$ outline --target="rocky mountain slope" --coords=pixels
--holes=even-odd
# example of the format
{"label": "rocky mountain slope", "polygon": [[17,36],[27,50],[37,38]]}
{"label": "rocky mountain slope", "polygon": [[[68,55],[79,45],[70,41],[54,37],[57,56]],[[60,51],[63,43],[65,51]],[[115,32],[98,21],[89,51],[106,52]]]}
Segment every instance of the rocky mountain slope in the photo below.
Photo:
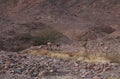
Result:
{"label": "rocky mountain slope", "polygon": [[[120,0],[0,0],[0,79],[120,79]],[[51,42],[53,42],[52,44],[51,46]],[[49,46],[48,44],[49,41]]]}
{"label": "rocky mountain slope", "polygon": [[89,79],[119,79],[120,77],[120,68],[119,64],[115,63],[90,63],[78,61],[74,61],[69,59],[59,59],[51,57],[46,56],[42,56],[38,55],[39,56],[33,55],[32,55],[17,53],[10,52],[0,51],[0,78],[3,79],[36,79]]}
{"label": "rocky mountain slope", "polygon": [[[16,48],[16,46],[19,46],[19,44],[25,44],[23,48],[29,47],[32,44],[29,42],[25,42],[25,39],[23,39],[24,35],[30,33],[29,29],[30,30],[34,31],[34,28],[39,29],[41,25],[41,23],[46,26],[50,26],[63,34],[70,40],[75,41],[85,41],[86,39],[93,40],[100,39],[102,38],[104,43],[105,39],[111,38],[109,39],[117,40],[117,44],[119,44],[120,22],[120,1],[118,0],[4,0],[0,0],[0,45],[0,49],[5,49],[12,50]],[[16,43],[14,42],[19,36],[18,43],[16,40]],[[111,44],[114,46],[113,43],[114,45],[116,41]],[[119,46],[120,45],[116,46],[119,47]],[[11,43],[8,42],[10,41]]]}

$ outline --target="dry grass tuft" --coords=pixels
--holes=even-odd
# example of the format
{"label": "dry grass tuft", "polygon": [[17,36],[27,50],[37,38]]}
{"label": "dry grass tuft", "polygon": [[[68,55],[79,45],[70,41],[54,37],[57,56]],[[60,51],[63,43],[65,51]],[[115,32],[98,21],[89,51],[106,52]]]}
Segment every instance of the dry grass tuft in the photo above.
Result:
{"label": "dry grass tuft", "polygon": [[29,50],[25,50],[20,53],[27,54],[29,54],[32,55],[30,54],[35,55],[49,55],[49,52],[51,51],[45,50],[31,50],[27,49]]}
{"label": "dry grass tuft", "polygon": [[71,57],[67,54],[55,53],[51,53],[50,56],[56,58],[69,58]]}
{"label": "dry grass tuft", "polygon": [[110,60],[112,61],[110,62],[120,63],[120,54],[116,53],[109,53],[111,54],[106,54],[106,56],[105,57]]}
{"label": "dry grass tuft", "polygon": [[109,77],[106,79],[120,79],[120,78],[113,77]]}
{"label": "dry grass tuft", "polygon": [[[105,63],[109,63],[114,60],[111,60],[114,58],[109,57],[111,58],[106,57],[106,55],[104,54],[99,53],[95,54],[94,53],[90,55],[87,57],[84,56],[84,52],[75,53],[65,52],[52,51],[46,50],[26,50],[22,52],[33,55],[39,55],[44,56],[44,55],[55,58],[69,59],[75,60],[78,61],[92,62],[98,62]],[[117,60],[119,60],[118,58]]]}

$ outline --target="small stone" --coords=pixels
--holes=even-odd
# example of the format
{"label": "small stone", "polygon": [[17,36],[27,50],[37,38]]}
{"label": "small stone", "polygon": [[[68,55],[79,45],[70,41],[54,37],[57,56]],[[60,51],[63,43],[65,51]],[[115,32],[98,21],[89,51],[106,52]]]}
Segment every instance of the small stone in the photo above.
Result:
{"label": "small stone", "polygon": [[13,55],[9,54],[11,55],[8,55],[9,58],[12,58]]}
{"label": "small stone", "polygon": [[10,73],[14,73],[14,70],[10,70]]}
{"label": "small stone", "polygon": [[83,78],[85,78],[85,75],[80,76]]}
{"label": "small stone", "polygon": [[74,62],[74,66],[77,67],[79,66],[79,64],[75,63]]}
{"label": "small stone", "polygon": [[85,73],[85,74],[87,78],[92,78],[93,77],[93,73],[92,72],[89,72]]}
{"label": "small stone", "polygon": [[22,55],[22,58],[26,58],[28,57],[24,55],[23,57]]}
{"label": "small stone", "polygon": [[103,72],[107,71],[111,69],[110,67],[107,67],[103,69]]}
{"label": "small stone", "polygon": [[21,74],[22,74],[22,69],[16,69],[15,68],[14,73]]}
{"label": "small stone", "polygon": [[4,74],[5,72],[6,71],[2,70],[1,69],[0,74]]}
{"label": "small stone", "polygon": [[36,70],[35,72],[33,72],[31,76],[34,77],[35,77],[39,74],[38,73]]}
{"label": "small stone", "polygon": [[46,72],[47,71],[41,71],[38,75],[38,76],[42,77],[40,76],[45,76]]}
{"label": "small stone", "polygon": [[48,71],[51,73],[53,73],[55,71],[51,69],[51,70]]}
{"label": "small stone", "polygon": [[96,76],[91,79],[100,79],[102,78]]}

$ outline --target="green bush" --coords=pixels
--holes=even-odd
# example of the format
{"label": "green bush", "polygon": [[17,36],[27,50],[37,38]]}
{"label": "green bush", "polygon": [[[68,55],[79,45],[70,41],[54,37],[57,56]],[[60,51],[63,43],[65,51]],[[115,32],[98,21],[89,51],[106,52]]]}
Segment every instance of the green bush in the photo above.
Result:
{"label": "green bush", "polygon": [[58,42],[59,40],[62,36],[62,34],[53,29],[49,28],[47,28],[40,31],[37,31],[32,34],[32,41],[36,42],[35,43],[35,45],[44,44],[45,44],[49,41],[54,42]]}

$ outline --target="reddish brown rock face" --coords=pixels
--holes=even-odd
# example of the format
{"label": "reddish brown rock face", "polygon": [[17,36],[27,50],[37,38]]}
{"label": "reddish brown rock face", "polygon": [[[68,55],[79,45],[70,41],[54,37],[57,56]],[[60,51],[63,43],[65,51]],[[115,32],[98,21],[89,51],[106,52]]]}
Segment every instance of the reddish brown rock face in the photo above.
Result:
{"label": "reddish brown rock face", "polygon": [[[14,41],[10,39],[18,38],[16,37],[24,33],[23,32],[31,33],[27,30],[31,28],[25,28],[19,25],[26,23],[27,24],[31,27],[31,26],[38,27],[28,23],[35,22],[43,23],[43,24],[51,26],[62,33],[68,38],[71,40],[78,41],[87,39],[94,40],[97,38],[104,38],[102,37],[109,38],[115,38],[119,39],[120,21],[120,4],[119,6],[120,2],[119,0],[99,0],[101,1],[95,0],[50,0],[1,0],[0,3],[0,45],[0,49],[3,49],[2,45],[4,45],[9,47],[14,46],[15,49],[17,47],[12,44],[14,43],[9,43],[8,45],[8,41],[12,42]],[[18,46],[17,44],[18,47],[20,43],[21,44],[25,43],[23,42],[19,42],[19,39],[17,42]],[[31,45],[31,42],[28,43],[30,44],[24,47],[27,47]],[[92,28],[96,27],[95,28],[95,29]]]}

